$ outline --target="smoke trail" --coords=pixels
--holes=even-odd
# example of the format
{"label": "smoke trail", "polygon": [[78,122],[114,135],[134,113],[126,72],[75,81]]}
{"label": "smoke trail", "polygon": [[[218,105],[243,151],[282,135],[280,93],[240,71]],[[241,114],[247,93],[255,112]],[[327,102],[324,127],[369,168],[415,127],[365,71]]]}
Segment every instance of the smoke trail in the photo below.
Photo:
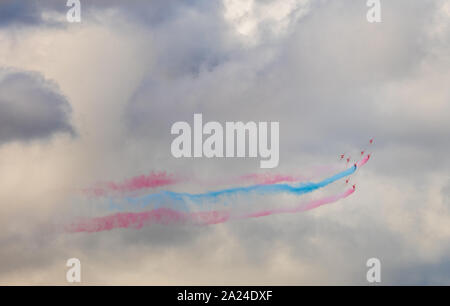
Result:
{"label": "smoke trail", "polygon": [[[211,185],[224,185],[248,183],[266,185],[284,182],[293,183],[311,179],[319,174],[319,172],[313,176],[288,175],[264,173],[255,173],[247,174],[232,178],[210,179],[206,180],[192,177],[187,178],[187,177],[176,176],[173,174],[167,174],[164,172],[155,172],[148,175],[142,175],[131,178],[119,183],[115,182],[101,182],[92,187],[83,189],[83,193],[89,196],[93,196],[98,197],[112,195],[126,195],[135,191],[148,189],[171,185],[183,182],[191,182],[206,186]],[[329,171],[331,167],[325,168]],[[323,168],[321,172],[324,172]]]}
{"label": "smoke trail", "polygon": [[[204,185],[213,185],[243,183],[252,183],[258,185],[270,185],[283,182],[292,183],[298,182],[309,179],[303,176],[299,176],[275,174],[248,174],[240,176],[236,178],[215,180],[202,180],[191,177],[189,178],[184,177],[184,178],[163,172],[153,172],[148,175],[142,175],[130,178],[122,182],[102,182],[93,187],[84,189],[83,192],[87,195],[101,197],[99,196],[117,195],[130,193],[135,191],[159,187],[171,185],[186,181],[195,182]],[[370,153],[356,164],[359,168],[366,163],[370,157]],[[368,150],[364,149],[361,153],[362,156]],[[341,160],[344,160],[345,153],[341,155]],[[347,157],[347,166],[350,161],[350,157]],[[373,140],[372,138],[369,143],[372,144]]]}
{"label": "smoke trail", "polygon": [[235,217],[235,219],[244,219],[261,217],[275,214],[288,213],[295,213],[310,210],[328,204],[332,203],[349,196],[355,192],[355,188],[351,188],[343,193],[336,195],[331,196],[305,203],[299,205],[294,207],[273,209],[271,210],[266,210]]}
{"label": "smoke trail", "polygon": [[366,164],[370,158],[371,155],[369,154],[367,154],[364,158],[357,163],[357,167],[360,167]]}
{"label": "smoke trail", "polygon": [[182,179],[171,174],[167,174],[166,172],[153,172],[148,175],[142,175],[134,177],[119,183],[113,182],[105,182],[97,184],[95,187],[85,189],[84,193],[94,196],[105,196],[112,193],[122,193],[131,192],[143,189],[153,188],[175,184],[180,182]]}
{"label": "smoke trail", "polygon": [[65,227],[67,232],[98,232],[110,230],[117,228],[132,228],[139,229],[148,224],[164,224],[166,225],[187,222],[189,216],[184,213],[165,208],[161,208],[150,211],[137,213],[119,213],[108,216],[89,219],[80,220]]}
{"label": "smoke trail", "polygon": [[85,232],[92,233],[96,232],[107,231],[118,228],[126,228],[141,229],[142,227],[154,224],[167,225],[183,224],[202,225],[210,225],[229,221],[230,213],[226,211],[209,211],[188,213],[167,208],[159,208],[149,211],[134,213],[130,212],[113,214],[108,216],[88,219],[81,219],[70,224],[64,227],[66,232],[74,233]]}
{"label": "smoke trail", "polygon": [[307,178],[304,178],[306,177],[287,175],[275,174],[248,174],[242,176],[237,179],[237,181],[247,182],[248,181],[263,185],[269,185],[278,183],[283,182],[292,182],[290,183],[298,182]]}
{"label": "smoke trail", "polygon": [[242,175],[237,177],[229,178],[224,178],[217,180],[210,180],[212,179],[198,181],[204,185],[224,185],[237,184],[248,183],[256,185],[266,185],[279,183],[283,182],[290,183],[298,183],[302,181],[306,181],[311,180],[325,174],[329,174],[331,171],[335,171],[340,169],[334,165],[323,165],[313,167],[314,174],[306,176],[297,174],[295,175],[278,174],[268,173],[251,173]]}
{"label": "smoke trail", "polygon": [[[221,197],[242,194],[249,194],[251,193],[261,195],[279,193],[288,193],[298,195],[305,194],[326,186],[344,177],[351,175],[356,171],[357,167],[355,164],[354,166],[316,183],[312,182],[302,183],[294,185],[284,184],[260,185],[255,185],[244,187],[237,187],[197,194],[167,191],[138,197],[129,197],[125,199],[127,203],[134,205],[146,206],[152,203],[155,204],[163,203],[165,201],[169,200],[175,203],[183,203],[186,201],[190,201],[196,204],[200,204],[204,201],[216,201]],[[115,207],[120,207],[113,200],[110,206]]]}
{"label": "smoke trail", "polygon": [[91,233],[111,230],[118,228],[125,228],[140,229],[145,226],[156,224],[169,225],[181,224],[204,225],[210,225],[222,223],[232,220],[236,220],[262,217],[275,214],[288,213],[292,214],[313,209],[323,205],[332,203],[349,196],[356,190],[352,188],[340,194],[300,204],[294,207],[260,211],[248,214],[233,216],[229,211],[216,211],[194,212],[188,213],[166,208],[160,208],[150,211],[135,213],[119,213],[103,217],[81,220],[68,225],[64,228],[67,232],[74,233],[86,232]]}

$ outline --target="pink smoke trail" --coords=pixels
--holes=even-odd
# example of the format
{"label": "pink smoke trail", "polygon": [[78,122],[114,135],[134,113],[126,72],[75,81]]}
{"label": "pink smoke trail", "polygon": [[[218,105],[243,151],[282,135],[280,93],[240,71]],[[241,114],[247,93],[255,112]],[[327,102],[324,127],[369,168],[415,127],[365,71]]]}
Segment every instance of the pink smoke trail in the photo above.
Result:
{"label": "pink smoke trail", "polygon": [[71,224],[66,227],[66,231],[71,232],[98,232],[111,230],[117,228],[132,228],[139,229],[143,227],[144,225],[152,223],[161,224],[168,224],[185,222],[187,220],[187,216],[182,212],[178,212],[171,209],[160,208],[151,211],[136,213],[119,213],[103,217],[81,220]]}
{"label": "pink smoke trail", "polygon": [[142,175],[131,178],[119,183],[113,182],[106,182],[97,184],[95,187],[85,189],[84,192],[89,195],[98,196],[103,196],[107,195],[111,193],[122,193],[131,192],[143,189],[153,188],[175,184],[180,182],[183,179],[174,176],[173,174],[168,174],[165,172],[153,172],[148,175]]}
{"label": "pink smoke trail", "polygon": [[364,158],[357,163],[357,166],[358,168],[366,164],[370,158],[371,155],[369,154],[367,154]]}
{"label": "pink smoke trail", "polygon": [[374,140],[374,138],[370,138],[368,146],[370,147],[365,146],[362,150],[361,153],[361,157],[363,157],[365,153],[367,153],[367,155],[358,163],[358,167],[364,165],[369,160],[371,153],[368,153],[366,152],[369,152],[369,147],[370,149],[373,144]]}
{"label": "pink smoke trail", "polygon": [[187,213],[167,208],[160,208],[149,211],[136,213],[126,212],[128,213],[118,213],[108,216],[82,220],[72,223],[65,227],[65,230],[72,233],[85,232],[91,233],[111,230],[117,228],[129,228],[140,229],[145,226],[156,224],[169,225],[189,223],[203,225],[209,224],[208,225],[226,222],[229,218],[229,213],[225,211],[217,211],[203,212]]}
{"label": "pink smoke trail", "polygon": [[238,177],[230,178],[221,178],[217,180],[204,180],[193,177],[186,177],[176,176],[173,174],[168,174],[165,172],[154,172],[147,175],[136,176],[119,183],[113,182],[102,182],[93,187],[84,189],[83,191],[86,195],[98,197],[114,194],[118,195],[119,194],[130,193],[136,191],[172,185],[182,182],[191,182],[203,185],[224,185],[246,183],[265,185],[269,185],[284,182],[289,182],[293,183],[308,180],[320,175],[323,172],[328,172],[333,169],[329,166],[324,166],[316,171],[315,169],[316,174],[309,177],[297,175],[290,175],[263,173],[259,174],[255,173],[251,174],[246,174]]}
{"label": "pink smoke trail", "polygon": [[318,207],[328,204],[333,203],[341,199],[345,198],[349,196],[355,192],[355,188],[351,188],[346,191],[340,194],[331,196],[301,204],[297,206],[293,207],[285,208],[281,208],[256,212],[236,217],[236,219],[244,219],[261,217],[275,214],[288,213],[294,213],[311,210]]}
{"label": "pink smoke trail", "polygon": [[273,174],[248,174],[242,176],[237,179],[237,181],[250,182],[252,182],[258,184],[267,185],[274,184],[282,182],[298,182],[306,179],[306,177],[294,176],[289,175]]}
{"label": "pink smoke trail", "polygon": [[[295,175],[269,174],[270,173],[256,174],[248,174],[233,178],[228,179],[222,178],[219,180],[203,180],[192,178],[182,178],[173,174],[168,174],[165,172],[153,172],[148,175],[142,175],[131,178],[119,183],[113,182],[107,182],[99,183],[95,186],[91,188],[87,188],[83,190],[85,194],[98,197],[105,196],[112,194],[118,194],[129,193],[140,190],[161,187],[189,181],[198,183],[204,185],[220,185],[225,184],[248,183],[263,185],[270,185],[283,182],[292,183],[308,180],[321,174],[321,172],[329,171],[332,167],[324,165],[321,169],[314,171],[318,173],[310,177]],[[357,163],[357,167],[363,166],[370,159],[370,153]],[[350,158],[347,158],[347,165],[350,161]]]}
{"label": "pink smoke trail", "polygon": [[294,207],[260,211],[248,214],[233,216],[227,211],[211,211],[187,213],[165,208],[160,208],[150,211],[135,213],[119,213],[103,217],[81,220],[66,226],[66,231],[72,233],[86,232],[91,233],[111,230],[117,228],[129,228],[140,229],[145,226],[156,224],[170,225],[177,224],[185,224],[210,225],[222,223],[235,219],[243,219],[256,218],[275,214],[288,213],[296,213],[313,209],[328,204],[332,203],[349,196],[355,192],[355,188],[351,188],[340,194],[304,203]]}

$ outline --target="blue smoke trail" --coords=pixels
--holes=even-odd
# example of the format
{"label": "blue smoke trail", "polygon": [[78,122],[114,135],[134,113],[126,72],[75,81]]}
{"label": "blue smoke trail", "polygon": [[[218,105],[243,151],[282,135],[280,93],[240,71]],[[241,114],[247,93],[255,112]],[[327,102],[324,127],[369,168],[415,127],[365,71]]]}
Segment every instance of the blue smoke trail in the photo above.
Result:
{"label": "blue smoke trail", "polygon": [[[302,183],[292,185],[286,184],[260,185],[255,185],[244,187],[237,187],[225,189],[198,194],[173,192],[171,191],[161,191],[163,192],[137,197],[128,197],[123,200],[129,204],[143,207],[151,204],[155,205],[155,208],[160,207],[165,204],[180,204],[183,206],[189,201],[195,204],[200,204],[205,201],[213,202],[217,202],[221,197],[242,194],[247,194],[251,193],[260,195],[280,193],[288,193],[298,195],[305,194],[324,187],[338,180],[354,173],[357,168],[355,164],[354,166],[321,181],[316,183],[312,182]],[[112,208],[118,208],[121,206],[112,200],[110,203]]]}

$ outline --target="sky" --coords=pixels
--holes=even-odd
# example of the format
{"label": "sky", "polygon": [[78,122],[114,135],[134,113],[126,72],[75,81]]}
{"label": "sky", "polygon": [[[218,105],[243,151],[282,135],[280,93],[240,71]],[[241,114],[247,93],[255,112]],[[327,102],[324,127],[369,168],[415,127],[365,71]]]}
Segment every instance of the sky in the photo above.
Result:
{"label": "sky", "polygon": [[[3,0],[0,4],[0,284],[66,284],[66,260],[75,257],[82,263],[82,284],[211,285],[366,285],[367,259],[375,257],[381,261],[382,285],[450,285],[450,75],[450,0],[381,0],[382,23],[368,23],[366,0],[301,0],[81,1],[81,23],[68,23],[66,0],[19,1]],[[234,177],[249,173],[309,174],[324,166],[342,167],[338,156],[344,153],[356,156],[367,147],[369,138],[374,138],[371,160],[350,179],[358,185],[355,194],[332,205],[296,214],[283,214],[206,226],[175,226],[153,225],[138,229],[118,229],[96,233],[65,233],[57,227],[79,217],[105,216],[112,211],[104,198],[87,197],[79,191],[105,181],[120,182],[132,177],[162,171],[209,180]],[[203,113],[203,121],[278,121],[280,126],[280,159],[277,169],[259,169],[259,159],[227,158],[174,158],[171,153],[171,125],[179,120],[192,123],[194,113]],[[343,181],[304,197],[277,195],[272,197],[236,199],[235,206],[273,206],[325,196],[346,187]],[[198,193],[213,188],[191,183],[165,189]]]}

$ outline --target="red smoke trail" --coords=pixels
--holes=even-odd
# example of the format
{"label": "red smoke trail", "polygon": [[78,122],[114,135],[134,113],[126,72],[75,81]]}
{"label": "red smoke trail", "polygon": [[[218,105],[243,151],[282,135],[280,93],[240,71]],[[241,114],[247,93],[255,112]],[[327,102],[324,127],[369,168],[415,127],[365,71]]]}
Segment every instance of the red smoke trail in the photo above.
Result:
{"label": "red smoke trail", "polygon": [[370,151],[369,150],[373,144],[374,140],[374,138],[371,138],[369,141],[369,148],[364,148],[361,152],[361,156],[364,156],[365,153],[367,153],[365,157],[360,161],[358,163],[358,167],[359,167],[365,164],[369,159],[371,155]]}
{"label": "red smoke trail", "polygon": [[[140,190],[154,188],[176,184],[185,181],[190,181],[199,183],[203,185],[207,185],[211,184],[216,185],[226,184],[245,183],[249,182],[254,184],[267,185],[275,184],[283,182],[289,182],[293,183],[311,179],[313,177],[307,177],[295,175],[269,174],[247,174],[236,178],[226,179],[222,178],[218,182],[210,179],[206,181],[193,178],[181,178],[172,174],[168,174],[165,172],[153,172],[148,175],[142,175],[131,178],[119,183],[113,182],[107,182],[99,183],[95,186],[91,188],[87,188],[83,190],[85,194],[93,196],[106,196],[112,194],[128,193]],[[367,156],[357,163],[357,167],[364,165],[370,157],[370,153]],[[346,157],[347,165],[350,163],[350,156]],[[344,159],[345,154],[341,154],[341,160]],[[373,139],[370,139],[370,146],[373,142]],[[360,154],[364,156],[365,149]],[[328,172],[330,167],[324,167]],[[317,173],[315,176],[321,173]]]}
{"label": "red smoke trail", "polygon": [[371,155],[369,154],[367,154],[364,158],[357,163],[357,166],[358,168],[366,164],[370,158]]}
{"label": "red smoke trail", "polygon": [[267,185],[274,184],[282,182],[298,182],[304,180],[306,180],[306,177],[298,177],[289,175],[273,174],[247,174],[249,175],[244,175],[238,178],[238,181],[248,181],[253,182],[257,184]]}
{"label": "red smoke trail", "polygon": [[331,196],[301,204],[297,206],[293,207],[285,208],[281,208],[270,210],[261,211],[244,215],[237,217],[237,219],[244,219],[261,217],[275,214],[288,213],[296,213],[304,211],[311,210],[320,206],[332,203],[349,196],[355,192],[355,188],[351,188],[343,193],[336,195]]}
{"label": "red smoke trail", "polygon": [[316,175],[309,177],[297,175],[290,175],[263,173],[259,174],[256,173],[243,175],[238,177],[228,179],[224,178],[217,180],[205,180],[176,176],[173,174],[168,174],[165,172],[159,172],[134,177],[119,183],[113,182],[102,182],[91,188],[87,188],[82,191],[87,195],[97,197],[113,195],[125,194],[140,190],[154,188],[176,184],[182,182],[192,182],[204,185],[224,185],[246,183],[250,183],[264,185],[269,185],[284,182],[290,182],[292,183],[304,181],[318,175],[322,172],[330,171],[331,167],[323,167]]}
{"label": "red smoke trail", "polygon": [[73,233],[82,232],[87,232],[91,233],[111,230],[117,228],[128,228],[141,229],[142,227],[154,224],[170,225],[179,224],[188,224],[208,225],[226,222],[229,218],[229,213],[225,211],[212,211],[188,213],[166,208],[160,208],[149,211],[136,213],[126,212],[128,213],[117,213],[112,215],[101,217],[82,220],[72,223],[65,227],[65,231]]}
{"label": "red smoke trail", "polygon": [[321,166],[316,166],[312,169],[314,174],[308,176],[296,175],[275,174],[269,173],[256,173],[246,174],[236,178],[230,179],[228,183],[248,183],[264,185],[268,185],[280,183],[284,182],[289,183],[294,183],[311,180],[321,176],[322,175],[337,170],[336,166],[328,165]]}
{"label": "red smoke trail", "polygon": [[111,230],[117,228],[129,228],[140,229],[145,226],[156,224],[170,225],[181,224],[209,225],[223,223],[235,219],[243,219],[256,218],[275,214],[286,213],[296,213],[313,209],[323,205],[332,203],[349,196],[354,193],[355,189],[351,188],[343,193],[304,203],[294,207],[260,211],[243,215],[233,216],[227,211],[214,211],[196,212],[188,213],[166,208],[160,208],[150,211],[135,213],[119,213],[103,217],[81,220],[66,226],[66,231],[72,233],[87,232],[91,233]]}
{"label": "red smoke trail", "polygon": [[95,187],[86,189],[84,191],[86,194],[96,196],[103,196],[107,195],[111,193],[122,193],[131,192],[143,189],[160,187],[174,184],[178,183],[182,180],[176,177],[172,174],[168,174],[165,172],[153,172],[148,175],[144,175],[138,176],[131,178],[119,183],[113,182],[106,182],[97,184]]}
{"label": "red smoke trail", "polygon": [[66,226],[66,231],[71,232],[98,232],[110,230],[117,228],[132,228],[139,229],[148,224],[173,224],[186,222],[188,218],[185,213],[165,208],[160,208],[154,210],[138,213],[119,213],[103,217],[81,220]]}

